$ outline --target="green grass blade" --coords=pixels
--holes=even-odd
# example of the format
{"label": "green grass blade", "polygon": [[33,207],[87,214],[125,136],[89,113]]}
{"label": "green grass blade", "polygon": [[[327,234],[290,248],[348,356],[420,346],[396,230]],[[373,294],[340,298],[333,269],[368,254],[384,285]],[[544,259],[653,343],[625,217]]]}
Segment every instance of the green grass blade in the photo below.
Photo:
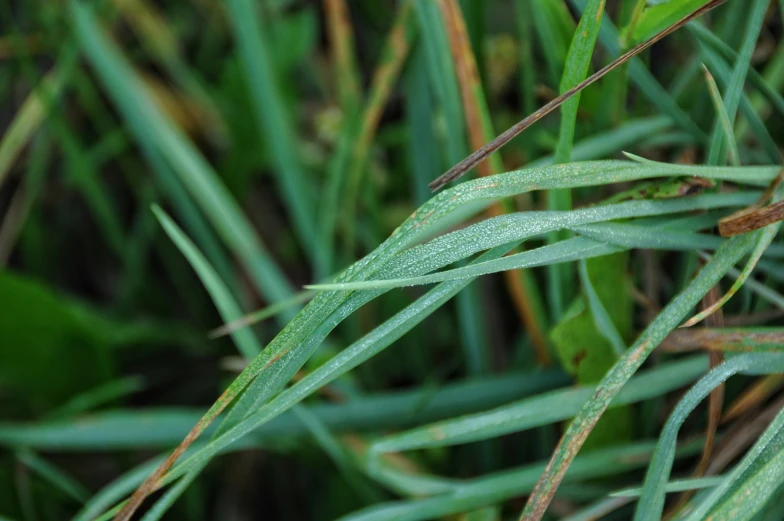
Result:
{"label": "green grass blade", "polygon": [[[591,385],[553,391],[490,410],[428,425],[380,438],[371,447],[371,456],[377,459],[386,453],[390,453],[456,445],[487,439],[569,419],[579,412],[581,406],[595,390]],[[696,380],[708,368],[705,356],[696,356],[685,360],[664,364],[660,368],[644,371],[632,378],[617,397],[612,402],[613,407],[634,403],[665,394]]]}
{"label": "green grass blade", "polygon": [[56,69],[50,72],[28,96],[17,112],[0,139],[0,187],[9,172],[15,159],[42,123],[46,115],[48,105],[58,99],[75,67],[77,55],[76,48],[69,50]]}
{"label": "green grass blade", "polygon": [[[353,513],[340,519],[344,521],[415,521],[439,518],[472,510],[494,504],[530,493],[536,476],[540,473],[544,466],[540,463],[530,465],[465,481],[452,492],[419,499],[386,503]],[[593,451],[589,454],[578,456],[567,478],[571,482],[580,483],[586,480],[623,473],[633,469],[647,459],[651,446],[646,442],[609,449]],[[683,454],[694,453],[694,446],[691,446]],[[564,490],[563,498],[570,497],[569,491]]]}
{"label": "green grass blade", "polygon": [[705,75],[712,101],[714,105],[721,128],[723,132],[726,144],[729,150],[730,163],[734,166],[740,166],[738,149],[734,134],[733,128],[720,94],[719,89],[712,75],[707,67],[703,66]]}
{"label": "green grass blade", "polygon": [[659,314],[602,380],[593,396],[588,400],[567,429],[522,514],[523,518],[539,518],[543,515],[572,461],[600,416],[621,388],[642,364],[651,352],[683,318],[740,258],[747,253],[756,238],[753,233],[731,239],[723,245],[687,288],[678,294]]}
{"label": "green grass blade", "polygon": [[[761,143],[766,154],[771,161],[776,162],[780,162],[780,155],[773,139],[764,124],[751,105],[747,97],[742,93],[740,100],[740,109],[750,128]],[[732,72],[728,64],[723,61],[715,52],[701,44],[701,53],[703,57],[717,77],[719,82],[727,88],[729,84]]]}
{"label": "green grass blade", "polygon": [[[718,485],[723,482],[726,478],[725,476],[710,476],[707,477],[684,479],[669,481],[665,487],[665,492],[669,493],[703,489],[706,488],[711,488]],[[610,496],[615,497],[639,497],[643,491],[642,487],[628,488],[611,493]]]}
{"label": "green grass blade", "polygon": [[[757,39],[769,4],[769,0],[754,0],[750,8],[750,12],[740,51],[725,92],[724,106],[729,120],[733,121],[736,116],[752,54],[755,48]],[[712,136],[707,160],[707,164],[719,164],[722,156],[723,142],[720,128],[716,128]]]}
{"label": "green grass blade", "polygon": [[780,444],[780,440],[784,426],[784,411],[780,411],[765,431],[737,465],[727,474],[724,482],[716,486],[706,498],[701,502],[685,517],[684,521],[697,521],[705,518],[711,509],[725,499],[731,489],[745,473],[754,470],[757,462],[764,453],[770,448]]}
{"label": "green grass blade", "polygon": [[534,22],[533,27],[539,39],[541,50],[544,55],[550,76],[553,85],[558,84],[561,77],[569,46],[568,42],[570,37],[574,32],[570,26],[572,22],[570,14],[564,5],[560,2],[554,2],[546,0],[531,0],[529,9]]}
{"label": "green grass blade", "polygon": [[322,449],[330,458],[357,495],[365,501],[369,503],[377,502],[381,499],[380,495],[364,478],[360,473],[356,463],[339,442],[315,414],[305,407],[297,405],[290,409],[307,428]]}
{"label": "green grass blade", "polygon": [[[707,140],[707,136],[680,107],[677,103],[656,79],[639,58],[632,58],[629,62],[629,75],[631,79],[648,99],[664,114],[668,115],[681,128],[696,138],[699,143]],[[621,51],[618,32],[606,16],[602,21],[599,35],[599,39],[612,58],[619,56]],[[572,4],[583,10],[587,4],[587,0],[571,0]]]}
{"label": "green grass blade", "polygon": [[[433,390],[416,389],[370,394],[342,404],[309,403],[308,409],[332,432],[369,432],[417,425],[487,409],[568,384],[569,378],[558,369],[533,373],[513,372],[507,375],[475,378],[445,384]],[[191,409],[153,408],[135,411],[115,411],[97,412],[73,420],[42,421],[34,423],[0,423],[0,443],[5,447],[15,446],[45,451],[71,452],[127,450],[131,449],[160,450],[168,448],[177,443],[200,417],[199,411]],[[258,428],[250,438],[253,443],[306,438],[309,433],[300,420],[291,413],[286,412]],[[139,433],[138,425],[148,426]]]}
{"label": "green grass blade", "polygon": [[691,327],[719,309],[746,283],[757,263],[768,248],[781,227],[781,222],[765,227],[759,237],[759,239],[752,252],[744,268],[731,287],[719,300],[687,321],[682,327]]}
{"label": "green grass blade", "polygon": [[[686,27],[701,41],[717,52],[726,60],[730,62],[737,62],[738,58],[737,52],[726,44],[719,38],[700,23],[694,22]],[[748,77],[750,81],[781,115],[784,115],[784,97],[763,78],[754,68],[750,67],[748,71]]]}
{"label": "green grass blade", "polygon": [[90,493],[85,487],[74,478],[50,462],[40,456],[29,450],[19,450],[16,454],[18,460],[23,464],[47,481],[53,486],[80,503],[83,503],[89,499]]}
{"label": "green grass blade", "polygon": [[187,187],[224,240],[243,262],[253,277],[260,292],[272,301],[282,300],[291,295],[292,291],[285,277],[267,253],[252,227],[242,215],[238,206],[206,161],[195,148],[160,112],[117,49],[101,34],[89,9],[76,0],[70,3],[71,18],[82,48],[125,117],[156,139],[158,152],[164,155],[179,177],[180,181]]}
{"label": "green grass blade", "polygon": [[[470,280],[445,283],[432,290],[364,337],[342,351],[329,363],[322,366],[298,382],[264,406],[250,415],[216,439],[210,442],[205,449],[173,469],[165,480],[171,480],[212,457],[219,451],[237,439],[247,434],[296,404],[328,382],[350,370],[388,346],[422,320],[468,284]],[[486,253],[484,258],[501,257],[510,247],[500,247]]]}
{"label": "green grass blade", "polygon": [[[589,0],[573,36],[564,64],[559,89],[562,94],[586,78],[604,13],[605,0]],[[574,290],[571,283],[570,265],[553,265],[548,268],[548,287],[552,321],[560,320],[567,304],[573,296]],[[577,114],[582,93],[578,92],[561,106],[561,122],[554,157],[554,163],[568,163],[571,159]],[[571,210],[572,204],[571,191],[567,189],[548,191],[548,210]],[[550,239],[551,243],[566,238],[568,233],[555,233]]]}
{"label": "green grass blade", "polygon": [[94,521],[101,513],[105,511],[118,501],[131,492],[143,481],[144,477],[154,470],[162,461],[164,457],[158,457],[137,466],[106,485],[86,502],[80,511],[73,517],[72,521]]}
{"label": "green grass blade", "polygon": [[[228,289],[209,263],[193,243],[160,207],[153,205],[152,210],[166,233],[187,260],[197,274],[210,295],[223,320],[228,323],[238,320],[243,316],[241,310]],[[241,354],[249,360],[253,358],[261,351],[261,347],[252,331],[246,328],[234,330],[231,335]]]}
{"label": "green grass blade", "polygon": [[[575,31],[566,58],[560,84],[560,93],[567,91],[583,80],[587,75],[604,12],[605,0],[588,0],[585,10]],[[561,106],[561,121],[558,141],[555,152],[555,163],[566,163],[570,161],[574,138],[576,119],[581,95],[579,91]],[[550,204],[550,209],[562,210],[569,209],[571,205]]]}
{"label": "green grass blade", "polygon": [[643,521],[658,520],[662,514],[666,492],[666,485],[672,467],[678,431],[686,418],[713,389],[724,382],[731,376],[739,373],[748,374],[767,374],[784,371],[784,354],[760,353],[740,355],[729,360],[712,371],[698,382],[681,400],[667,422],[657,445],[657,449],[651,460],[635,516],[635,521]]}
{"label": "green grass blade", "polygon": [[625,350],[626,345],[607,311],[601,301],[594,287],[591,283],[585,258],[579,261],[579,272],[582,285],[585,291],[593,319],[597,329],[600,333],[611,345],[616,354],[620,357]]}
{"label": "green grass blade", "polygon": [[263,9],[257,9],[250,0],[229,0],[226,7],[234,32],[244,74],[255,112],[257,126],[274,161],[276,178],[302,247],[313,263],[318,277],[325,276],[327,272],[316,224],[311,191],[307,190],[306,175],[299,163],[296,143],[292,126],[285,111],[285,104],[275,79],[275,70],[268,44],[262,31],[265,22],[262,16]]}
{"label": "green grass blade", "polygon": [[[531,212],[497,217],[443,236],[426,244],[418,246],[397,256],[400,271],[410,272],[415,265],[418,271],[429,271],[436,261],[443,266],[473,253],[509,242],[521,240],[560,229],[617,219],[666,214],[697,209],[715,208],[723,206],[743,206],[757,197],[755,193],[739,193],[731,196],[711,194],[670,200],[632,201],[566,212]],[[508,269],[514,269],[533,263],[545,263],[565,258],[579,259],[584,254],[601,255],[616,251],[614,247],[605,247],[592,241],[577,238],[495,260],[418,277],[313,285],[308,287],[323,290],[353,290],[394,287],[435,282],[485,274]],[[682,229],[663,234],[648,227],[616,224],[607,231],[597,227],[583,229],[584,233],[592,234],[599,241],[613,239],[612,233],[617,230],[624,239],[627,247],[661,246],[667,240],[679,247],[696,248],[693,244],[682,242],[693,236]],[[460,250],[448,249],[444,246],[460,244]],[[718,244],[720,239],[710,236],[707,240]],[[428,267],[420,259],[428,259]]]}

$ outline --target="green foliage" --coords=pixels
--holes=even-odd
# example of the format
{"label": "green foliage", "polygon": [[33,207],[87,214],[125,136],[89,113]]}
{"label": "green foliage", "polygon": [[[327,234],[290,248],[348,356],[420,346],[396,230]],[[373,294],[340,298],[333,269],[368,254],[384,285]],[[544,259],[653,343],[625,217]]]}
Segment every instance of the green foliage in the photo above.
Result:
{"label": "green foliage", "polygon": [[[779,519],[784,477],[784,434],[781,408],[783,247],[780,222],[728,239],[715,233],[720,218],[782,199],[782,189],[767,190],[781,170],[784,58],[779,23],[783,2],[729,0],[563,103],[559,117],[545,118],[476,168],[478,176],[431,195],[427,182],[509,126],[635,45],[669,27],[708,1],[582,0],[441,0],[292,2],[96,2],[72,1],[0,7],[0,24],[11,29],[0,43],[0,96],[7,100],[0,152],[0,519],[104,521],[119,513],[135,489],[163,489],[143,502],[134,520],[251,518],[259,507],[272,519],[461,519],[558,518],[554,497],[570,521],[609,518],[650,520],[666,517],[665,496],[690,491],[673,519]],[[704,447],[704,399],[726,382],[726,412],[706,477],[688,476]],[[691,327],[711,314],[722,314],[728,328]],[[704,354],[683,351],[725,350],[722,364]],[[714,289],[720,294],[710,306],[702,297]]]}

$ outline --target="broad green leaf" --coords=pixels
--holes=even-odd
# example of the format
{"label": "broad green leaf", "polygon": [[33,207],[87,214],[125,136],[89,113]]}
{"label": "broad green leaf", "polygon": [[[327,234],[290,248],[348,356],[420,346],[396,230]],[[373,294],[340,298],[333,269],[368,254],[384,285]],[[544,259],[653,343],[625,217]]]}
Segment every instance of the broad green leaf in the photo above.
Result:
{"label": "broad green leaf", "polygon": [[[563,366],[583,385],[596,383],[625,351],[626,343],[624,339],[630,336],[632,324],[632,306],[629,290],[631,283],[627,270],[629,256],[626,251],[615,254],[579,261],[579,270],[582,294],[575,299],[563,318],[551,331],[551,337]],[[597,425],[587,443],[589,448],[608,446],[629,440],[632,434],[633,412],[630,408],[624,407],[608,411]]]}
{"label": "broad green leaf", "polygon": [[708,3],[709,0],[670,0],[649,6],[643,10],[638,21],[631,34],[631,38],[628,44],[633,45],[645,41],[649,39],[694,11]]}
{"label": "broad green leaf", "polygon": [[[7,396],[16,398],[10,401],[23,408],[13,413],[25,416],[33,412],[44,412],[62,404],[68,398],[108,381],[112,372],[112,365],[108,353],[110,342],[103,329],[94,326],[93,313],[85,307],[56,294],[49,288],[39,283],[8,271],[0,272],[0,292],[3,296],[0,306],[0,326],[3,347],[0,351],[0,380]],[[51,371],[52,366],[59,367],[58,371]]]}

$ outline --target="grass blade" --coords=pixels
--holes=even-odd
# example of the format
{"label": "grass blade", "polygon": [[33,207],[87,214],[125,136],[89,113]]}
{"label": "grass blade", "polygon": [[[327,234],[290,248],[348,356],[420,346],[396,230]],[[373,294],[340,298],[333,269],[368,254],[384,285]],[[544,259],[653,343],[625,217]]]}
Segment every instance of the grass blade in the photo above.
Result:
{"label": "grass blade", "polygon": [[734,166],[740,166],[738,149],[733,130],[732,125],[723,102],[717,85],[708,68],[703,65],[703,68],[711,97],[713,103],[729,150],[730,163]]}
{"label": "grass blade", "polygon": [[248,88],[253,102],[258,126],[274,161],[276,177],[302,247],[311,259],[318,277],[327,275],[323,248],[320,247],[320,237],[316,229],[316,220],[312,212],[313,204],[311,191],[304,190],[306,177],[298,160],[293,128],[284,109],[285,105],[275,80],[275,72],[268,45],[262,33],[263,22],[261,9],[255,9],[251,0],[231,0],[226,4],[230,20],[233,26]]}
{"label": "grass blade", "polygon": [[618,392],[644,361],[650,353],[700,300],[749,249],[756,238],[753,234],[738,237],[723,245],[687,288],[671,301],[645,330],[634,344],[607,374],[597,388],[596,393],[586,403],[567,429],[525,507],[521,519],[536,520],[541,518],[554,495],[574,457],[603,412]]}

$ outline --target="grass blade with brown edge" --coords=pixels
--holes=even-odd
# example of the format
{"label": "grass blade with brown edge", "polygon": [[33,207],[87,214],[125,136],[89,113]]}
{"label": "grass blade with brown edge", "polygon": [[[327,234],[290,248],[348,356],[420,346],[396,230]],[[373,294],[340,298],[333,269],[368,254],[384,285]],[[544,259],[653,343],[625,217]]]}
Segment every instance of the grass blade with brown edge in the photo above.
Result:
{"label": "grass blade with brown edge", "polygon": [[[443,18],[452,53],[464,108],[464,116],[469,138],[472,148],[478,149],[489,139],[493,131],[477,66],[460,6],[456,0],[437,0]],[[504,271],[507,288],[517,311],[535,348],[538,362],[543,365],[549,364],[550,360],[545,332],[547,328],[542,311],[541,298],[532,279],[519,271]],[[503,172],[503,164],[498,156],[492,156],[489,161],[479,165],[479,174],[482,178]],[[515,211],[511,201],[505,199],[494,204],[488,208],[488,215],[492,217]]]}
{"label": "grass blade with brown edge", "polygon": [[630,59],[640,54],[657,42],[691,21],[726,1],[727,0],[714,0],[691,13],[649,40],[635,47],[592,75],[557,97],[532,114],[522,120],[474,153],[469,156],[431,183],[429,187],[435,192],[446,184],[462,176],[531,125],[554,110],[571,97]]}

